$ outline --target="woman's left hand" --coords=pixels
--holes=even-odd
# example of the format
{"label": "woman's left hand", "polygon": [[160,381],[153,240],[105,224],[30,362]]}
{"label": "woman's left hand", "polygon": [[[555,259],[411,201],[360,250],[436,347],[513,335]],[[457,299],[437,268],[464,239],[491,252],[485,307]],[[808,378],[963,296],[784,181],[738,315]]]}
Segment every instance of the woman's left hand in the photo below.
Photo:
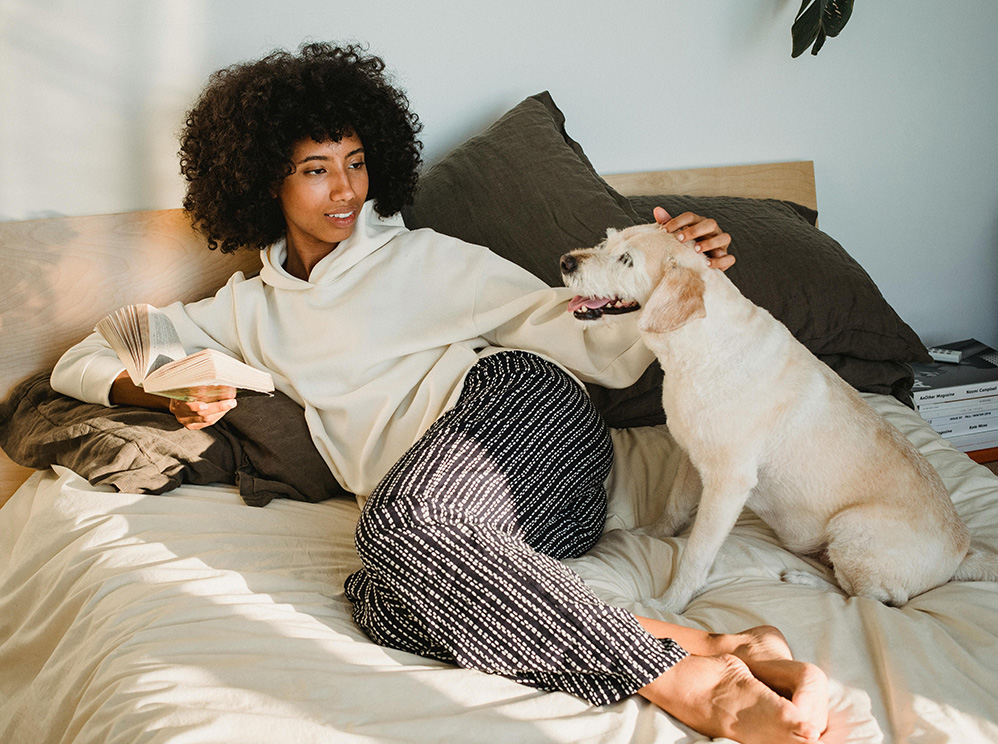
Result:
{"label": "woman's left hand", "polygon": [[707,257],[710,266],[724,271],[731,267],[736,259],[727,252],[731,242],[731,236],[722,231],[715,220],[697,215],[691,212],[685,212],[674,218],[663,208],[655,207],[654,216],[657,222],[665,227],[668,232],[674,233],[681,242],[691,240],[695,241],[695,249]]}

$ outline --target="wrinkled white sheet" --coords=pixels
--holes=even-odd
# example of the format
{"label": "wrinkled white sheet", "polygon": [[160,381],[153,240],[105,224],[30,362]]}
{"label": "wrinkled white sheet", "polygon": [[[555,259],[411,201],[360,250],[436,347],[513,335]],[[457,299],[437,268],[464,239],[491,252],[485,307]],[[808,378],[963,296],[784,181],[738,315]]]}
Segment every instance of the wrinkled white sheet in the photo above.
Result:
{"label": "wrinkled white sheet", "polygon": [[[271,744],[321,742],[694,742],[703,738],[636,697],[601,709],[562,693],[545,693],[498,678],[376,647],[353,625],[342,582],[359,564],[351,543],[358,507],[342,500],[313,505],[279,500],[262,509],[246,507],[232,488],[186,486],[166,497],[125,494],[97,490],[68,470],[33,475],[0,512],[0,742],[7,744],[134,744],[138,742]],[[604,599],[638,612],[722,632],[770,622],[784,630],[797,657],[817,662],[831,677],[833,702],[828,742],[998,742],[998,584],[951,583],[916,598],[900,610],[803,586],[781,584],[779,574],[786,566],[824,572],[778,547],[767,527],[747,511],[719,555],[707,589],[682,616],[661,615],[645,603],[665,590],[682,537],[664,541],[647,537],[640,528],[655,518],[675,466],[674,445],[663,428],[614,432],[618,461],[610,481],[611,511],[605,536],[589,555],[569,562]],[[915,442],[941,472],[976,539],[998,550],[998,478],[951,448],[912,412],[885,396],[866,397]]]}

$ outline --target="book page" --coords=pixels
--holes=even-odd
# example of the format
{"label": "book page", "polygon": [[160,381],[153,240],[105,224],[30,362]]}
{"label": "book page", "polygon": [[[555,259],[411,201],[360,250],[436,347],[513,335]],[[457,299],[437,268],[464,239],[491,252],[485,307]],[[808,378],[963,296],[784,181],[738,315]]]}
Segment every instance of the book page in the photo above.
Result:
{"label": "book page", "polygon": [[129,315],[128,308],[122,308],[115,311],[98,322],[95,328],[103,337],[124,365],[131,379],[137,383],[144,377],[144,365],[142,357],[141,341],[134,324],[129,322]]}
{"label": "book page", "polygon": [[171,321],[164,313],[149,305],[139,304],[120,308],[102,319],[95,328],[105,339],[121,360],[133,382],[139,386],[150,372],[169,363],[183,358],[186,354]]}
{"label": "book page", "polygon": [[186,352],[172,323],[166,315],[154,307],[147,305],[140,305],[140,327],[147,329],[147,336],[143,340],[145,346],[148,350],[147,360],[145,368],[145,376],[168,363],[181,359],[186,356]]}

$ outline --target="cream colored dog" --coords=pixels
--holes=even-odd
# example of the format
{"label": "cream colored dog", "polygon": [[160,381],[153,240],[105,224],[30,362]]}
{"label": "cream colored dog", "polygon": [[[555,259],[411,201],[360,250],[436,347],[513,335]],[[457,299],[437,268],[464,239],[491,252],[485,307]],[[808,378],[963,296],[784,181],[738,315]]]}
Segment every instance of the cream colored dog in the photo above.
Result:
{"label": "cream colored dog", "polygon": [[[696,507],[695,521],[672,582],[660,605],[677,613],[702,589],[718,550],[746,504],[770,526],[787,549],[802,555],[821,555],[831,562],[836,580],[845,592],[900,606],[911,597],[950,580],[998,580],[998,555],[970,550],[970,537],[937,473],[904,436],[867,405],[856,392],[793,337],[770,313],[746,299],[722,271],[708,267],[706,258],[655,224],[610,232],[604,245],[567,254],[561,259],[564,282],[579,294],[568,308],[584,321],[641,310],[638,326],[646,345],[655,353],[664,370],[663,403],[670,431],[696,470],[681,473],[656,532],[671,535],[684,527]],[[788,581],[819,584],[802,572]]]}

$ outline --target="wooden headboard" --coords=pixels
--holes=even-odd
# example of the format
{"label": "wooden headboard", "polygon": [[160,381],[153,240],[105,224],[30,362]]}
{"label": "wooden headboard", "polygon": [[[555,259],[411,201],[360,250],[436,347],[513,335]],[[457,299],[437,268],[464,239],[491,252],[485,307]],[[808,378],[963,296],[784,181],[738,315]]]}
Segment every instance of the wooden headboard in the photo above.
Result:
{"label": "wooden headboard", "polygon": [[[204,240],[194,232],[180,209],[171,210],[0,223],[0,245],[4,290],[0,297],[0,336],[3,340],[0,364],[0,395],[5,398],[13,386],[29,376],[52,367],[64,350],[91,332],[96,322],[115,308],[139,301],[161,306],[177,300],[190,301],[213,294],[236,269],[254,274],[259,268],[259,256],[249,250],[230,255],[207,250]],[[657,194],[724,195],[791,200],[816,209],[813,162],[800,162],[623,174],[604,177],[614,188],[626,195]],[[4,503],[32,471],[16,465],[0,452],[0,504]]]}
{"label": "wooden headboard", "polygon": [[602,176],[618,192],[626,196],[665,194],[679,194],[695,196],[734,196],[750,198],[772,198],[790,201],[817,210],[813,161],[795,161],[781,163],[630,173]]}

